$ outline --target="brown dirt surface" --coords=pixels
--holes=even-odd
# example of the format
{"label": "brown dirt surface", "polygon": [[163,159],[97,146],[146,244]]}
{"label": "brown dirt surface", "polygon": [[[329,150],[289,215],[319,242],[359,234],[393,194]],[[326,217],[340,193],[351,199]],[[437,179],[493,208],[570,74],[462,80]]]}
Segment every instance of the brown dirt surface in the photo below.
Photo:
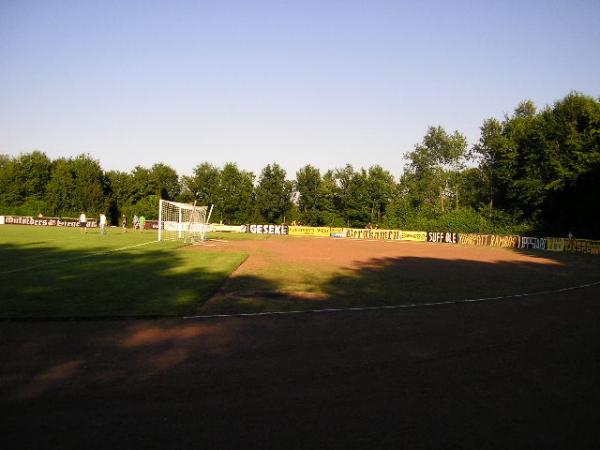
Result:
{"label": "brown dirt surface", "polygon": [[202,320],[6,322],[0,323],[0,430],[4,449],[265,448],[309,449],[384,448],[427,449],[431,448],[514,449],[598,448],[600,433],[598,423],[600,364],[600,291],[597,287],[558,294],[496,302],[428,307],[405,310],[300,314],[285,316]]}
{"label": "brown dirt surface", "polygon": [[288,236],[262,240],[215,242],[213,247],[199,247],[196,251],[228,251],[248,253],[249,257],[233,274],[211,300],[199,309],[198,314],[231,313],[238,311],[271,311],[339,307],[352,307],[420,303],[530,293],[562,288],[600,280],[600,265],[594,256],[559,254],[548,252],[519,251],[512,249],[436,244],[297,237]]}
{"label": "brown dirt surface", "polygon": [[[599,448],[600,364],[600,285],[588,288],[494,301],[386,310],[298,313],[287,315],[190,320],[5,321],[0,323],[0,430],[3,449],[136,449],[259,448],[314,449],[381,448],[532,449]],[[296,309],[303,305],[391,304],[418,299],[442,299],[453,296],[570,285],[592,280],[597,274],[599,260],[583,256],[442,245],[284,238],[261,241],[231,241],[188,251],[242,251],[251,255],[213,300],[217,312],[221,306]],[[227,305],[227,293],[246,293]],[[281,279],[291,279],[289,287],[279,284]]]}

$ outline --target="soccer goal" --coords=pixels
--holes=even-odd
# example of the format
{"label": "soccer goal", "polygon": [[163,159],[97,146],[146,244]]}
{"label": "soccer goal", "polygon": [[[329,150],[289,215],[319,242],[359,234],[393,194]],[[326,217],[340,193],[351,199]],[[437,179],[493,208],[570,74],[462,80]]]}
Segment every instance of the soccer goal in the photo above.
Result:
{"label": "soccer goal", "polygon": [[212,211],[212,207],[191,204],[169,201],[161,199],[159,203],[159,211],[158,240],[181,240],[192,243],[205,240],[210,227],[209,222]]}

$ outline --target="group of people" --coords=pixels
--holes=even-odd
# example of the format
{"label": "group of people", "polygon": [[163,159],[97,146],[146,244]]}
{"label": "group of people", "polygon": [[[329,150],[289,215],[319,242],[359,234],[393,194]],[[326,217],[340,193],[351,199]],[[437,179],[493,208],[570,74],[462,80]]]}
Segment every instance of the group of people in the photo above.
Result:
{"label": "group of people", "polygon": [[146,219],[143,215],[139,217],[138,217],[136,213],[133,218],[133,227],[134,229],[138,229],[142,231],[142,233],[145,228],[145,223]]}
{"label": "group of people", "polygon": [[[142,233],[145,228],[145,224],[146,220],[144,216],[138,217],[136,213],[133,218],[133,229],[139,229]],[[105,214],[102,212],[99,214],[98,225],[101,235],[106,235],[106,229],[107,219]],[[79,217],[79,226],[82,233],[87,233],[87,218],[86,214],[82,211]],[[124,212],[121,217],[122,229],[123,232],[127,232],[127,217]]]}

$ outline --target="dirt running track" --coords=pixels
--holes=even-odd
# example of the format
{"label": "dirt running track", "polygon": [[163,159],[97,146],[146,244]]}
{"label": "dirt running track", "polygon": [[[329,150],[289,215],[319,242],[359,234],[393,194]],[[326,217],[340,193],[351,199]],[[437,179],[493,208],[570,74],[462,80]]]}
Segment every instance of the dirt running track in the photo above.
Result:
{"label": "dirt running track", "polygon": [[0,404],[2,449],[244,448],[484,448],[503,449],[600,448],[600,291],[597,287],[567,293],[496,302],[388,311],[305,314],[290,316],[223,319],[191,322],[179,320],[131,321],[0,322]]}

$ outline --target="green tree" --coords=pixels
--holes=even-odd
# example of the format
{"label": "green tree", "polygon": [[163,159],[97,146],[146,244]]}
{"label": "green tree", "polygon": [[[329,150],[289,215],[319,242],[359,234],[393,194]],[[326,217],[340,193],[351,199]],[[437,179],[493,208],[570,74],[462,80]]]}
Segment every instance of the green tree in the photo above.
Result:
{"label": "green tree", "polygon": [[368,168],[366,189],[370,206],[370,223],[373,224],[381,225],[388,208],[397,192],[396,185],[393,175],[377,164]]}
{"label": "green tree", "polygon": [[122,212],[132,205],[136,194],[133,179],[133,175],[129,173],[120,171],[108,171],[105,175],[107,182],[109,197],[109,206],[108,210],[110,222],[114,224],[117,224]]}
{"label": "green tree", "polygon": [[[215,205],[217,210],[222,207],[219,201],[218,196],[221,172],[218,168],[208,162],[204,162],[194,168],[192,177],[183,177],[183,182],[191,196],[190,200],[196,200],[201,205]],[[213,213],[217,213],[216,209]]]}
{"label": "green tree", "polygon": [[465,137],[457,131],[449,135],[441,126],[429,128],[421,143],[416,145],[414,151],[407,154],[408,163],[401,181],[402,188],[409,197],[414,206],[424,205],[435,206],[442,212],[460,204],[458,185],[459,181],[457,175],[464,168],[467,157],[467,142]]}
{"label": "green tree", "polygon": [[99,162],[88,155],[80,155],[71,160],[75,183],[75,187],[74,196],[76,200],[75,205],[77,210],[81,210],[94,213],[104,210],[107,205],[105,193],[106,183],[105,177]]}
{"label": "green tree", "polygon": [[74,217],[78,214],[73,194],[75,187],[75,176],[72,169],[71,161],[66,158],[60,158],[54,161],[54,167],[51,178],[48,184],[46,198],[50,214],[56,216],[64,214]]}
{"label": "green tree", "polygon": [[256,204],[257,210],[261,218],[268,223],[283,223],[286,219],[286,214],[291,208],[291,201],[292,183],[286,180],[286,172],[276,163],[267,165],[262,171],[256,190]]}
{"label": "green tree", "polygon": [[318,168],[310,165],[307,165],[297,171],[296,175],[295,188],[299,195],[298,202],[299,218],[302,223],[306,225],[315,226],[323,225],[324,191],[320,172]]}
{"label": "green tree", "polygon": [[214,212],[217,218],[227,224],[239,224],[248,223],[252,220],[254,212],[254,174],[251,172],[239,170],[236,163],[226,163],[221,171],[217,204],[221,206]]}
{"label": "green tree", "polygon": [[348,164],[342,169],[337,169],[335,172],[336,183],[337,187],[336,192],[336,200],[335,204],[339,214],[344,218],[344,222],[346,226],[363,227],[370,223],[371,211],[371,203],[368,190],[368,175],[365,170],[355,171],[352,165]]}
{"label": "green tree", "polygon": [[600,159],[600,103],[597,99],[576,93],[572,93],[538,113],[532,101],[521,102],[516,108],[512,116],[506,116],[502,122],[490,118],[483,123],[480,141],[473,147],[473,153],[478,157],[484,177],[490,212],[493,206],[519,220],[531,223],[541,232],[554,232],[563,233],[572,228],[580,230],[589,235],[599,236],[600,231],[594,224],[598,223],[598,216],[590,206],[597,196],[600,188],[595,181]]}
{"label": "green tree", "polygon": [[142,214],[146,219],[153,220],[159,219],[158,218],[159,202],[160,196],[152,194],[147,196],[142,199],[131,208],[134,214],[141,216]]}
{"label": "green tree", "polygon": [[336,178],[336,173],[332,170],[328,170],[322,177],[321,189],[322,211],[321,210],[323,224],[327,226],[342,227],[347,225],[346,216],[341,212],[339,207],[340,203],[339,193],[339,189]]}
{"label": "green tree", "polygon": [[[44,197],[51,174],[52,168],[52,163],[46,155],[38,150],[30,153],[24,153],[13,159],[3,154],[0,163],[0,207],[7,211],[13,211],[28,215],[33,215],[39,213],[45,213],[45,206]],[[19,212],[14,208],[19,208]]]}
{"label": "green tree", "polygon": [[152,194],[159,195],[157,187],[152,182],[150,174],[150,170],[141,166],[135,166],[131,174],[131,191],[130,204],[135,204],[147,196]]}
{"label": "green tree", "polygon": [[156,195],[166,200],[176,200],[180,194],[181,190],[181,186],[179,181],[179,177],[175,169],[163,163],[158,163],[153,165],[148,174],[152,194]]}
{"label": "green tree", "polygon": [[542,172],[542,178],[544,185],[543,210],[540,215],[542,228],[557,232],[564,232],[570,229],[583,236],[600,237],[600,214],[594,206],[600,194],[600,100],[574,92],[557,102],[550,108],[546,108],[540,115],[541,127],[543,131],[547,165]]}
{"label": "green tree", "polygon": [[77,217],[80,211],[84,211],[89,214],[98,212],[105,209],[108,205],[105,189],[106,185],[105,178],[99,163],[88,155],[80,155],[75,158],[61,158],[55,161],[51,179],[48,184],[46,198],[48,207],[53,215]]}

